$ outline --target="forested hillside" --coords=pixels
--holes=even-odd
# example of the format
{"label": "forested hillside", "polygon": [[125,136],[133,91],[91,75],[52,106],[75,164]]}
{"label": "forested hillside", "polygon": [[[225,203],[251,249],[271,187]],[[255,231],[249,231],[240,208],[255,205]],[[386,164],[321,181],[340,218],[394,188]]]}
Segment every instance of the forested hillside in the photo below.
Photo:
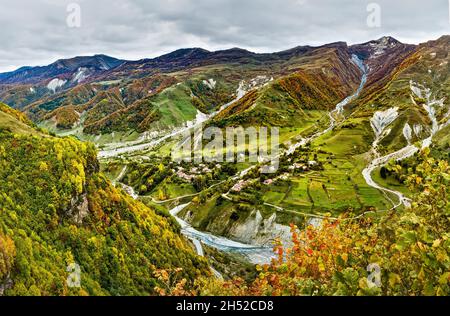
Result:
{"label": "forested hillside", "polygon": [[[57,138],[35,132],[23,115],[1,104],[0,122],[0,294],[9,295],[150,295],[155,293],[155,287],[161,286],[155,273],[160,269],[171,270],[182,268],[180,279],[186,278],[187,284],[208,270],[204,260],[196,256],[190,245],[179,235],[179,225],[167,214],[161,213],[133,200],[120,189],[116,188],[100,173],[95,146],[69,138]],[[81,267],[81,288],[71,288],[66,281],[71,271],[66,269],[76,263]],[[24,126],[21,130],[8,128],[14,118],[16,126]]]}

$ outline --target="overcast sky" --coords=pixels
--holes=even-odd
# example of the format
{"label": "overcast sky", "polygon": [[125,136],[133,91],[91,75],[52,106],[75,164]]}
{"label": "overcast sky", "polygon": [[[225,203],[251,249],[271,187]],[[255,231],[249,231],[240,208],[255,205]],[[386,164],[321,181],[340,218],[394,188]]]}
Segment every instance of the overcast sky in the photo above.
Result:
{"label": "overcast sky", "polygon": [[[211,50],[239,47],[258,52],[269,52],[278,51],[300,45],[318,45],[336,41],[345,41],[349,43],[360,43],[386,35],[391,35],[404,42],[417,43],[437,38],[444,34],[450,34],[449,0],[279,0],[0,0],[0,72],[13,70],[24,65],[46,65],[58,59],[80,55],[105,54],[124,59],[138,59],[157,56],[183,47],[200,47]],[[77,3],[81,9],[81,27],[69,27],[67,23],[68,9],[70,3]],[[369,27],[367,21],[369,14],[376,18],[374,11],[368,12],[367,5],[375,2],[381,9],[381,27]]]}

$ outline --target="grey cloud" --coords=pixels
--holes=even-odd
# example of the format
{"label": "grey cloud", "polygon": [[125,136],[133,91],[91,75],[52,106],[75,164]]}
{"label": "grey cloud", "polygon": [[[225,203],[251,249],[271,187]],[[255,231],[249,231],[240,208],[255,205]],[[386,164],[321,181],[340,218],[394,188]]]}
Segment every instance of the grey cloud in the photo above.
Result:
{"label": "grey cloud", "polygon": [[[450,31],[448,0],[401,0],[397,1],[381,0],[245,0],[46,0],[0,0],[1,5],[0,22],[2,29],[0,33],[0,71],[9,70],[24,65],[46,64],[60,58],[99,53],[103,53],[122,58],[133,59],[156,56],[181,47],[201,47],[212,50],[233,47],[240,47],[255,51],[276,51],[306,44],[317,45],[335,41],[346,41],[350,43],[364,42],[385,35],[391,35],[403,41],[416,43],[435,38]],[[66,26],[66,6],[73,1],[82,7],[82,27],[73,29]],[[367,13],[366,6],[372,2],[378,3],[382,10],[382,28],[369,28],[366,24]]]}

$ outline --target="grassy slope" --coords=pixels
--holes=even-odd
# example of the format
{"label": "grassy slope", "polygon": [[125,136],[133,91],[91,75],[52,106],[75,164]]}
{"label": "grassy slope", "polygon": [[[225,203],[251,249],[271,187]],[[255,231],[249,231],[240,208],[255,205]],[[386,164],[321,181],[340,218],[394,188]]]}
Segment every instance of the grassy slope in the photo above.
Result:
{"label": "grassy slope", "polygon": [[[414,104],[410,87],[410,80],[424,85],[432,90],[432,98],[440,99],[445,98],[444,107],[437,110],[438,119],[442,125],[445,121],[445,116],[449,108],[448,94],[450,90],[449,65],[449,57],[448,53],[450,42],[449,36],[421,45],[415,53],[403,61],[386,83],[376,94],[365,95],[358,101],[356,109],[351,115],[352,119],[358,120],[368,128],[370,119],[376,111],[382,111],[394,107],[399,107],[399,116],[391,126],[391,133],[381,141],[380,151],[385,154],[400,149],[408,144],[403,134],[403,129],[406,123],[412,126],[416,124],[422,125],[424,132],[419,137],[413,133],[413,142],[419,141],[429,136],[429,127],[431,123],[427,113],[420,103]],[[394,179],[382,179],[377,169],[373,176],[375,181],[384,186],[407,194],[410,193],[406,187]],[[438,133],[434,138],[437,147],[436,152],[448,149],[446,141],[448,140],[448,128]],[[368,130],[365,135],[366,139],[372,141],[374,136],[372,131]],[[449,159],[441,154],[440,158]]]}
{"label": "grassy slope", "polygon": [[[401,63],[385,86],[380,89],[375,93],[363,96],[360,100],[357,101],[358,106],[351,115],[353,118],[370,119],[375,111],[382,111],[394,107],[399,107],[399,117],[391,127],[392,131],[381,143],[385,151],[389,152],[401,148],[407,144],[402,132],[406,122],[411,126],[415,124],[420,124],[426,128],[431,124],[428,115],[420,103],[417,105],[413,103],[411,96],[410,80],[422,84],[431,89],[433,96],[437,99],[446,98],[445,104],[448,109],[448,91],[450,91],[449,64],[449,59],[448,52],[450,44],[450,37],[447,37],[421,45],[416,52]],[[420,140],[417,136],[413,135],[413,142]],[[438,117],[442,118],[446,112],[438,113]],[[425,133],[421,138],[426,137]]]}
{"label": "grassy slope", "polygon": [[361,75],[358,69],[349,61],[350,57],[338,49],[330,48],[317,50],[312,54],[291,60],[285,65],[284,72],[273,82],[266,87],[250,93],[244,98],[229,108],[220,113],[213,123],[219,126],[240,125],[252,125],[291,126],[300,127],[317,119],[309,111],[327,111],[333,108],[336,104],[356,90]]}
{"label": "grassy slope", "polygon": [[[288,225],[296,211],[320,213],[345,210],[351,207],[357,209],[370,206],[385,208],[390,207],[378,191],[368,187],[360,173],[365,166],[363,153],[367,151],[371,130],[357,121],[355,129],[343,127],[317,140],[314,147],[317,151],[325,151],[318,155],[318,160],[325,163],[325,170],[292,177],[290,183],[282,183],[261,188],[263,200],[295,212],[289,215],[278,214]],[[329,87],[340,86],[338,76],[322,77],[316,70],[326,68],[329,58],[316,58],[313,62],[307,63],[296,73],[281,78],[263,89],[251,93],[218,116],[216,123],[224,126],[237,123],[290,126],[302,126],[302,134],[310,134],[321,125],[327,125],[325,117],[328,111],[352,91],[346,90],[338,92]],[[195,208],[194,224],[205,227],[212,224],[206,224],[218,216],[224,221],[237,207],[226,200],[218,207],[212,200]],[[258,206],[269,217],[275,211],[269,208]],[[332,163],[326,163],[329,156],[333,156]],[[328,50],[323,56],[331,57]],[[349,155],[356,158],[349,162]]]}
{"label": "grassy slope", "polygon": [[[304,114],[300,109],[312,99],[318,102],[313,108],[327,108],[353,90],[359,79],[359,72],[348,62],[349,56],[345,52],[346,47],[337,45],[337,47],[318,48],[309,52],[285,58],[273,59],[268,63],[252,62],[217,64],[186,69],[164,75],[154,74],[141,78],[110,82],[106,85],[102,83],[94,83],[82,85],[68,91],[44,97],[28,106],[25,110],[37,121],[53,119],[60,129],[68,129],[79,121],[75,112],[82,113],[87,110],[84,132],[90,134],[109,133],[135,129],[141,132],[147,130],[158,130],[181,125],[192,118],[197,108],[205,114],[230,101],[241,80],[249,81],[255,77],[263,75],[284,78],[274,92],[268,93],[268,98],[262,98],[261,112],[257,111],[258,116],[263,116],[267,112],[281,125],[285,124],[298,111],[301,115],[295,115],[296,119]],[[302,76],[302,83],[311,89],[304,95],[294,95],[299,91],[289,91],[289,87],[293,87],[292,81],[299,81],[295,76]],[[176,87],[174,93],[165,94],[165,90],[176,82],[183,82],[182,86]],[[208,88],[202,81],[212,79],[218,83],[214,89]],[[283,95],[280,107],[271,103],[280,91]],[[101,95],[106,93],[118,96],[113,101],[109,96],[107,104]],[[351,69],[342,78],[342,70],[347,68]],[[330,93],[334,95],[329,99]]]}
{"label": "grassy slope", "polygon": [[33,124],[26,116],[21,113],[10,108],[6,105],[0,102],[0,129],[3,130],[18,134],[38,135],[39,133],[33,128]]}

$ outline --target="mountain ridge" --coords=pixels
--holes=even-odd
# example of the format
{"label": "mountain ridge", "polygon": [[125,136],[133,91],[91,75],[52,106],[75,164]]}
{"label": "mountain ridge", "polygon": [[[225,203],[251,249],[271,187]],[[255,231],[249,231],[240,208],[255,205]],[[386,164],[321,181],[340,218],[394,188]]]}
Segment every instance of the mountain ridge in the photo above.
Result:
{"label": "mountain ridge", "polygon": [[[206,115],[232,100],[236,90],[242,81],[251,82],[256,78],[265,76],[275,82],[286,77],[283,84],[286,89],[276,89],[275,94],[285,99],[288,111],[263,104],[261,116],[265,118],[267,109],[274,117],[273,123],[294,122],[292,115],[302,115],[302,108],[328,108],[347,96],[357,87],[359,80],[357,67],[348,61],[355,55],[362,59],[369,70],[367,81],[360,97],[370,96],[387,84],[403,61],[422,46],[404,44],[392,37],[387,36],[364,43],[353,45],[340,41],[318,46],[300,46],[274,53],[256,53],[240,48],[234,48],[212,52],[201,48],[183,48],[155,58],[130,61],[112,59],[113,67],[97,71],[108,56],[100,55],[59,60],[47,67],[59,73],[62,68],[66,74],[49,77],[39,83],[29,84],[40,79],[27,78],[21,83],[20,75],[16,75],[17,83],[5,85],[0,78],[0,100],[27,113],[35,122],[42,123],[48,122],[58,128],[70,130],[78,126],[86,133],[95,135],[132,130],[142,133],[150,129],[157,130],[177,127],[195,119],[197,110]],[[234,117],[245,109],[253,108],[254,102],[262,98],[254,99],[244,106],[235,105]],[[82,65],[89,65],[93,58],[97,72],[80,71]],[[311,87],[301,96],[292,90],[292,85]],[[31,70],[27,67],[20,70],[24,73]],[[444,37],[435,41],[446,41]],[[428,45],[434,45],[432,40]],[[236,118],[236,123],[242,119]]]}
{"label": "mountain ridge", "polygon": [[[203,57],[216,58],[220,61],[229,58],[247,58],[251,57],[262,58],[270,56],[281,56],[294,55],[300,52],[329,47],[346,46],[350,48],[357,45],[348,45],[348,43],[341,41],[315,46],[306,45],[304,46],[298,46],[285,50],[268,53],[257,53],[237,47],[214,51],[210,51],[199,47],[187,48],[182,48],[154,58],[144,58],[134,61],[115,58],[104,54],[97,54],[90,56],[77,56],[60,59],[48,65],[42,66],[24,66],[13,71],[0,73],[0,85],[11,84],[19,82],[24,72],[28,75],[30,71],[34,71],[39,72],[39,70],[45,71],[49,68],[66,69],[73,71],[80,67],[86,67],[93,61],[97,61],[97,66],[102,62],[109,61],[108,68],[103,70],[109,71],[128,65],[141,65],[151,63],[158,63],[176,59],[186,59],[190,58],[195,60]],[[33,79],[27,79],[21,83],[36,83],[40,78]],[[55,73],[55,76],[64,75],[64,73]],[[400,42],[391,37],[388,37],[399,43]],[[376,40],[365,43],[376,42]],[[76,64],[75,68],[72,64]]]}
{"label": "mountain ridge", "polygon": [[61,79],[69,79],[71,75],[79,69],[84,68],[100,72],[109,70],[116,67],[125,61],[101,54],[90,56],[77,56],[66,59],[60,59],[48,65],[44,66],[31,67],[29,66],[22,67],[14,71],[5,73],[0,73],[0,84],[31,83],[31,84],[57,77]]}
{"label": "mountain ridge", "polygon": [[[50,296],[77,295],[157,295],[156,287],[163,286],[157,276],[158,269],[180,270],[182,277],[192,284],[199,275],[208,275],[209,271],[205,260],[196,255],[192,247],[180,234],[180,228],[168,213],[145,205],[127,195],[122,188],[106,178],[101,171],[96,149],[92,144],[80,142],[71,137],[55,137],[38,130],[17,111],[0,103],[0,189],[0,295],[37,295]],[[66,281],[69,267],[78,266],[82,275],[82,287],[72,287]],[[5,239],[12,245],[5,254]]]}

